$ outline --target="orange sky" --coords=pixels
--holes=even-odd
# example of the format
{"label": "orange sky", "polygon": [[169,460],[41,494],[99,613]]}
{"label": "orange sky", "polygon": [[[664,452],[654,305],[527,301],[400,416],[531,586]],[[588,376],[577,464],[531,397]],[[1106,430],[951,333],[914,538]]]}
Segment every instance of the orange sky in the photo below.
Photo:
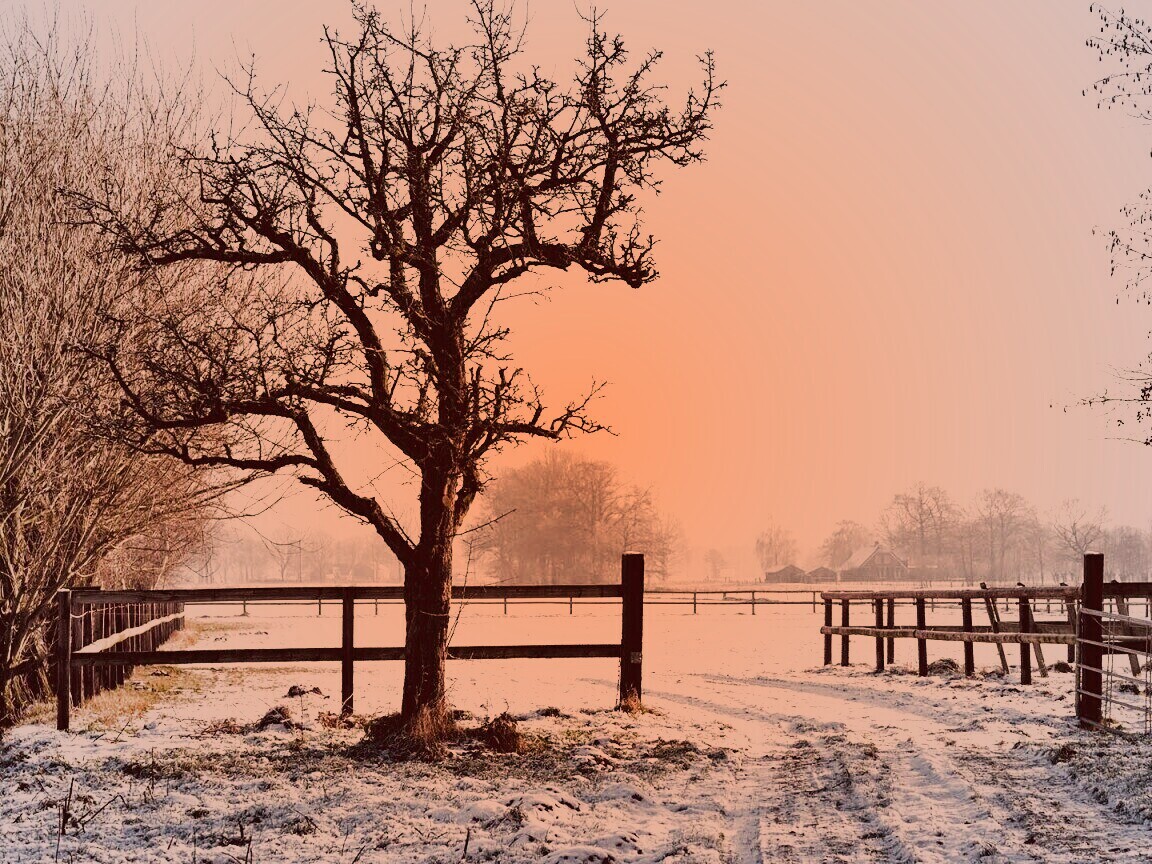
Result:
{"label": "orange sky", "polygon": [[[1132,366],[1148,353],[1152,309],[1116,298],[1123,286],[1109,279],[1106,243],[1091,231],[1118,223],[1118,209],[1152,182],[1151,131],[1080,96],[1101,68],[1083,41],[1097,23],[1084,2],[774,2],[618,0],[608,5],[607,25],[625,34],[634,50],[662,47],[669,81],[687,82],[693,56],[711,47],[729,84],[704,165],[666,176],[665,193],[649,207],[648,225],[659,238],[660,281],[641,290],[573,283],[536,308],[527,304],[514,315],[516,355],[557,403],[578,393],[593,376],[613,382],[598,411],[620,434],[567,445],[618,464],[632,481],[654,486],[665,507],[679,518],[693,547],[751,545],[758,530],[771,517],[793,530],[808,551],[843,517],[871,523],[893,494],[920,480],[945,486],[964,504],[986,485],[1017,490],[1045,510],[1071,496],[1108,509],[1114,522],[1149,525],[1152,450],[1116,440],[1104,413],[1067,406],[1113,384],[1113,369]],[[323,96],[321,25],[349,20],[344,0],[205,0],[189,3],[102,0],[87,7],[124,34],[139,33],[165,62],[194,59],[209,72],[255,52],[264,82],[287,81],[293,94]],[[532,3],[527,55],[547,63],[578,52],[584,30],[570,1]],[[446,37],[461,30],[459,0],[427,0],[428,17]],[[517,465],[540,451],[522,447],[503,463]],[[383,12],[409,8],[406,2],[380,5]],[[59,0],[65,15],[81,4]]]}

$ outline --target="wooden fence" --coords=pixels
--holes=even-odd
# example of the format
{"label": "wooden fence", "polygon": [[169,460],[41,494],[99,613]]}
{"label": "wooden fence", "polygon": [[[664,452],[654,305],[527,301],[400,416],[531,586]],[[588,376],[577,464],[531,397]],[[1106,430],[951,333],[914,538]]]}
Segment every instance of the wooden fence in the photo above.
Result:
{"label": "wooden fence", "polygon": [[[58,684],[72,680],[74,669],[164,664],[334,662],[341,663],[341,712],[350,713],[353,708],[355,661],[403,660],[404,647],[356,647],[354,627],[356,601],[402,600],[403,587],[324,587],[184,589],[141,591],[104,591],[89,589],[61,591],[58,598],[57,723],[60,730],[68,730],[72,701],[69,689]],[[329,648],[294,648],[155,650],[130,642],[161,623],[142,624],[107,635],[96,643],[77,648],[72,644],[72,621],[94,607],[121,604],[180,604],[196,604],[304,601],[340,601],[342,609],[341,646]],[[586,644],[448,646],[448,659],[579,658],[618,658],[620,662],[619,692],[621,701],[642,696],[642,655],[644,588],[644,556],[626,553],[622,559],[621,583],[614,585],[491,586],[459,586],[452,588],[453,599],[483,601],[536,598],[620,598],[622,631],[620,643]]]}
{"label": "wooden fence", "polygon": [[[66,591],[58,595],[59,609],[56,631],[57,644],[67,644],[73,652],[117,652],[154,651],[184,626],[183,606],[176,602],[108,601],[77,606],[64,602]],[[78,706],[102,691],[119,687],[132,672],[131,663],[94,666],[59,664],[63,652],[56,651],[58,660],[55,672],[56,694],[67,694],[72,705]],[[103,598],[104,593],[98,588],[84,589],[86,594]]]}
{"label": "wooden fence", "polygon": [[[1075,607],[1080,595],[1078,587],[1057,587],[1009,588],[829,591],[821,594],[824,604],[824,625],[819,629],[824,638],[824,664],[831,665],[833,661],[833,637],[841,637],[840,665],[850,665],[850,636],[865,636],[875,640],[876,669],[881,672],[893,660],[895,639],[909,638],[917,641],[918,675],[928,675],[927,643],[934,640],[964,643],[964,673],[970,676],[975,674],[974,643],[996,644],[1003,669],[1009,671],[1004,644],[1019,644],[1021,684],[1031,683],[1032,657],[1034,650],[1042,676],[1048,673],[1040,645],[1049,643],[1069,645],[1069,660],[1073,659],[1076,626]],[[930,625],[926,622],[929,602],[935,608],[940,605],[960,608],[961,625]],[[1042,600],[1049,604],[1056,600],[1062,616],[1059,620],[1037,620],[1034,604]],[[898,603],[909,604],[915,611],[915,624],[897,626],[895,612]],[[873,623],[865,625],[852,622],[852,603],[865,604]],[[1004,620],[999,613],[998,602],[1015,600],[1018,611],[1017,621]],[[974,621],[974,603],[978,603],[988,618],[988,624],[977,625]],[[839,626],[833,624],[835,603],[840,605],[841,617]]]}

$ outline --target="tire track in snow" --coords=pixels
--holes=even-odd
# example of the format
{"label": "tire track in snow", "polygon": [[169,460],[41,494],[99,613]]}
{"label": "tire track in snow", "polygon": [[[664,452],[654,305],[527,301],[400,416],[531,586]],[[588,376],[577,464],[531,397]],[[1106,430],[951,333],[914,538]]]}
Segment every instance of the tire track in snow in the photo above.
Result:
{"label": "tire track in snow", "polygon": [[[955,695],[935,689],[922,694],[863,692],[856,682],[755,681],[709,676],[683,677],[667,692],[652,692],[653,697],[710,714],[747,742],[744,782],[732,792],[744,802],[733,807],[733,835],[740,864],[767,862],[921,862],[925,864],[1025,862],[1134,864],[1148,860],[1149,830],[1120,822],[1108,808],[1079,794],[1043,760],[1013,750],[1005,741],[1019,740],[1013,717],[989,717],[987,707],[966,698],[944,703]],[[980,744],[958,743],[985,718],[1000,728]],[[1030,717],[1033,728],[1044,718]]]}

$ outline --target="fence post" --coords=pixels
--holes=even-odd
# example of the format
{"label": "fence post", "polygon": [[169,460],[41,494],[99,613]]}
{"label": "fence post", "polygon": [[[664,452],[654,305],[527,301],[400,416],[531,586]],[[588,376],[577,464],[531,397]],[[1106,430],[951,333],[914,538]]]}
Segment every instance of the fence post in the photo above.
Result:
{"label": "fence post", "polygon": [[[922,677],[928,676],[927,645],[926,639],[920,638],[917,642],[918,664],[918,674]],[[915,600],[916,618],[916,625],[917,629],[922,630],[926,629],[926,613],[925,600],[922,596]]]}
{"label": "fence post", "polygon": [[[884,672],[885,666],[885,641],[883,637],[878,636],[876,639],[876,673]],[[874,601],[875,621],[876,628],[882,628],[884,623],[884,602],[881,598]]]}
{"label": "fence post", "polygon": [[[962,615],[962,628],[964,632],[970,633],[973,629],[973,622],[972,601],[970,597],[966,597],[961,599]],[[964,644],[964,675],[971,678],[975,673],[974,666],[974,644],[967,640]]]}
{"label": "fence post", "polygon": [[[1032,658],[1031,645],[1024,641],[1020,641],[1020,684],[1029,686],[1032,682]],[[1019,613],[1019,632],[1023,634],[1031,632],[1030,610],[1027,598],[1022,596],[1018,601]]]}
{"label": "fence post", "polygon": [[642,697],[642,653],[643,631],[644,575],[644,555],[635,553],[625,553],[622,557],[621,586],[622,596],[622,627],[620,681],[620,699],[622,705],[633,700],[640,701]]}
{"label": "fence post", "polygon": [[353,711],[353,670],[355,594],[353,588],[345,587],[343,591],[342,602],[342,636],[341,669],[341,716],[350,715]]}
{"label": "fence post", "polygon": [[[843,633],[841,639],[841,660],[840,665],[846,667],[850,665],[849,658],[849,634]],[[841,626],[846,628],[850,626],[850,600],[841,600]]]}
{"label": "fence post", "polygon": [[[833,636],[829,633],[824,634],[824,665],[831,665],[833,661]],[[833,626],[833,601],[829,599],[824,599],[824,625],[829,628]]]}
{"label": "fence post", "polygon": [[[895,598],[888,598],[886,602],[887,608],[887,618],[886,623],[888,628],[893,629],[895,626]],[[891,637],[887,639],[887,663],[892,665],[895,661],[895,651],[894,653],[895,638]]]}
{"label": "fence post", "polygon": [[697,592],[694,591],[692,596],[693,596],[692,604],[693,608],[693,614],[696,615],[697,613]]}
{"label": "fence post", "polygon": [[1083,560],[1083,577],[1078,647],[1078,659],[1077,716],[1081,726],[1099,725],[1102,720],[1102,697],[1103,631],[1102,624],[1104,555],[1099,553],[1085,553]]}
{"label": "fence post", "polygon": [[57,665],[56,676],[57,722],[58,730],[68,731],[70,726],[72,649],[71,638],[71,592],[66,589],[57,592]]}
{"label": "fence post", "polygon": [[756,592],[752,590],[751,595],[751,611],[752,615],[756,615]]}

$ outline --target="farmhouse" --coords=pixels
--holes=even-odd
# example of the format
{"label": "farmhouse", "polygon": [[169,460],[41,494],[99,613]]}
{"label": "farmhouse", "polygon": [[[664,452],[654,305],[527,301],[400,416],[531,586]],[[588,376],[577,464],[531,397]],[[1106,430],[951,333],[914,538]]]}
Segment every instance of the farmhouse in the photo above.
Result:
{"label": "farmhouse", "polygon": [[838,581],[838,573],[830,567],[822,566],[808,571],[805,582],[816,584],[834,583]]}
{"label": "farmhouse", "polygon": [[808,581],[806,572],[801,568],[795,565],[790,564],[773,571],[766,571],[764,575],[764,581],[768,583],[791,583],[804,582]]}
{"label": "farmhouse", "polygon": [[873,547],[858,550],[842,566],[839,579],[844,582],[869,582],[906,581],[910,578],[908,564],[885,546],[877,544]]}

